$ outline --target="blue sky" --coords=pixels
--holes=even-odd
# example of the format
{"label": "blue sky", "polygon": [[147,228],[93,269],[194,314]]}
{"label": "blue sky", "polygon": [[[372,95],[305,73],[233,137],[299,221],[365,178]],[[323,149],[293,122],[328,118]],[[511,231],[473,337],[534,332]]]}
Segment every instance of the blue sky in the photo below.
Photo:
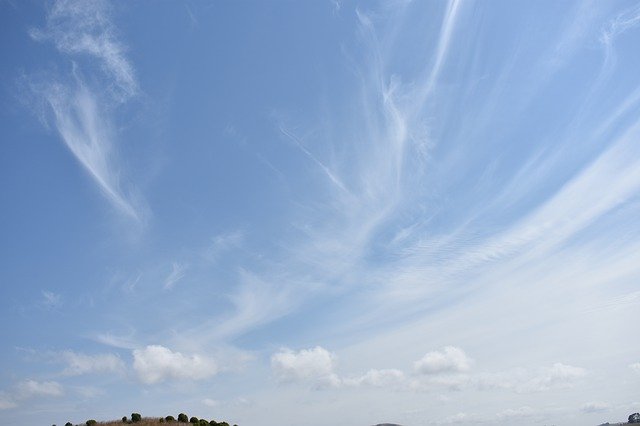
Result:
{"label": "blue sky", "polygon": [[7,421],[48,424],[117,418],[134,411],[157,416],[182,412],[249,426],[399,423],[407,425],[469,424],[580,425],[622,420],[639,409],[640,343],[636,336],[640,317],[640,77],[640,9],[637,2],[411,1],[185,2],[19,1],[0,1],[2,102],[0,106],[1,282],[0,416]]}

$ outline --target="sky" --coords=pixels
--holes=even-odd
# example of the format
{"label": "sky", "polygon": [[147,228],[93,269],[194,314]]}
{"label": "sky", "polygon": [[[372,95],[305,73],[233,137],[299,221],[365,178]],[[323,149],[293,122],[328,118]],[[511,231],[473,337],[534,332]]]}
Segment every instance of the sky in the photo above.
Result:
{"label": "sky", "polygon": [[203,1],[144,2],[1,0],[0,5],[0,324],[0,417],[8,424],[59,424],[118,418],[136,411],[147,417],[186,414],[248,426],[370,425],[389,421],[408,426],[459,424],[488,425],[585,425],[621,421],[640,409],[640,73],[640,7],[636,1],[347,1]]}

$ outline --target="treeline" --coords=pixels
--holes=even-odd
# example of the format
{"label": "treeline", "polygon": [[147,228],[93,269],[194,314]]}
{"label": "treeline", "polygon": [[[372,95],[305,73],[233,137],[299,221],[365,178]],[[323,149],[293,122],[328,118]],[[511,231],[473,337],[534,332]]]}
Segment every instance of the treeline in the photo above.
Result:
{"label": "treeline", "polygon": [[[132,424],[136,423],[140,426],[158,423],[179,423],[197,426],[230,426],[228,422],[224,421],[209,420],[195,417],[196,416],[189,417],[184,413],[178,414],[177,418],[171,415],[157,418],[155,417],[147,417],[143,418],[141,414],[137,413],[132,413],[130,418],[123,416],[120,423],[116,421],[104,422],[99,422],[93,419],[87,420],[83,425],[81,424],[75,425],[70,422],[66,422],[65,426],[94,426],[99,424],[101,425],[108,426],[122,424]],[[239,426],[235,424],[232,426]]]}

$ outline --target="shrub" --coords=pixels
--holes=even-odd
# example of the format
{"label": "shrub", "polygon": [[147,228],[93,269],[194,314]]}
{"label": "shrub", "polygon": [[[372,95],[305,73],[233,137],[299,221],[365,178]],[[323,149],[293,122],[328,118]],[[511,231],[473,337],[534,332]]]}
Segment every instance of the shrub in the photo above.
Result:
{"label": "shrub", "polygon": [[127,423],[127,416],[123,416],[121,420],[123,424],[124,423]]}
{"label": "shrub", "polygon": [[204,419],[200,419],[199,421],[199,425],[202,426],[209,426],[209,422],[208,421]]}
{"label": "shrub", "polygon": [[172,416],[170,415],[165,417],[166,422],[171,422],[175,421],[175,418]]}
{"label": "shrub", "polygon": [[178,422],[186,423],[188,422],[188,418],[186,414],[182,413],[181,412],[178,416]]}
{"label": "shrub", "polygon": [[211,420],[209,423],[210,426],[218,426],[218,422],[214,420]]}
{"label": "shrub", "polygon": [[137,413],[132,413],[131,416],[131,421],[135,423],[136,422],[138,422],[142,420],[142,418],[141,414]]}
{"label": "shrub", "polygon": [[92,426],[97,424],[97,421],[93,419],[92,419],[85,421],[86,426]]}
{"label": "shrub", "polygon": [[189,422],[193,424],[197,424],[199,423],[199,419],[196,417],[191,417],[189,420]]}
{"label": "shrub", "polygon": [[165,419],[161,417],[160,416],[159,421],[160,423],[164,423],[165,421]]}

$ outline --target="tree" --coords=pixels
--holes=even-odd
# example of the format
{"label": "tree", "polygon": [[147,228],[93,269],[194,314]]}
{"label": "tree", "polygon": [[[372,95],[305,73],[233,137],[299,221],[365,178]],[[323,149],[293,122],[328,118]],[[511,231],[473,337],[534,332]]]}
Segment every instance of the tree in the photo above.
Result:
{"label": "tree", "polygon": [[204,419],[200,419],[199,422],[199,426],[209,426],[209,422],[208,421]]}
{"label": "tree", "polygon": [[70,422],[68,422],[64,425],[67,426],[72,426],[74,425]]}
{"label": "tree", "polygon": [[85,421],[86,426],[93,426],[97,424],[97,421],[93,419],[92,419]]}
{"label": "tree", "polygon": [[124,423],[127,423],[127,416],[123,416],[121,420],[123,424]]}
{"label": "tree", "polygon": [[632,413],[628,418],[628,423],[640,423],[640,413]]}
{"label": "tree", "polygon": [[199,419],[198,418],[194,416],[189,419],[189,422],[193,424],[197,424],[199,423]]}
{"label": "tree", "polygon": [[178,422],[186,423],[188,422],[188,418],[186,414],[182,413],[181,412],[178,416]]}
{"label": "tree", "polygon": [[136,422],[138,422],[142,420],[142,418],[141,414],[137,413],[132,413],[131,416],[131,421],[135,423]]}
{"label": "tree", "polygon": [[172,416],[170,415],[165,417],[166,422],[171,422],[175,421],[175,418]]}

